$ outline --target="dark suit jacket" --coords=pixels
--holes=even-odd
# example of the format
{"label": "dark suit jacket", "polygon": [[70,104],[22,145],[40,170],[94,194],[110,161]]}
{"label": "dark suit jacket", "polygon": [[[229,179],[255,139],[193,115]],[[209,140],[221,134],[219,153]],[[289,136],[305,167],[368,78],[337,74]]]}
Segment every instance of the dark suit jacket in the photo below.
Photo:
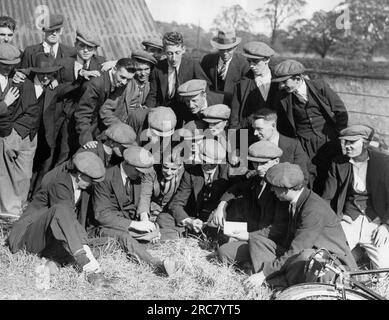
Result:
{"label": "dark suit jacket", "polygon": [[[348,114],[343,102],[337,94],[329,87],[327,83],[322,80],[305,80],[309,92],[320,107],[323,115],[328,125],[328,137],[331,139],[336,138],[341,130],[347,127],[348,119]],[[293,104],[292,95],[283,90],[279,92],[276,104],[279,115],[278,124],[279,131],[284,134],[291,137],[296,137],[296,132],[293,114]]]}
{"label": "dark suit jacket", "polygon": [[81,146],[85,145],[87,142],[96,140],[97,137],[103,128],[101,121],[99,119],[99,112],[100,108],[108,98],[114,99],[124,93],[125,87],[118,88],[111,92],[112,86],[109,73],[104,71],[100,77],[94,78],[84,84],[82,88],[82,94],[77,108],[74,114],[76,122],[76,130],[79,135],[79,142]]}
{"label": "dark suit jacket", "polygon": [[[38,44],[27,47],[22,55],[21,60],[20,68],[26,68],[35,67],[35,63],[36,55],[41,52],[44,52],[43,44],[41,43],[39,44]],[[56,61],[68,57],[75,57],[77,53],[76,49],[73,47],[68,46],[61,43],[59,45],[58,52],[56,57]]]}
{"label": "dark suit jacket", "polygon": [[[367,210],[366,215],[374,220],[377,216],[381,218],[381,222],[389,224],[389,156],[374,150],[369,150],[369,156],[366,180],[366,186],[369,197],[368,203],[371,210]],[[353,178],[353,169],[348,157],[337,157],[332,163],[325,186],[322,197],[330,202],[333,209],[341,218],[342,216],[348,188]]]}
{"label": "dark suit jacket", "polygon": [[348,246],[345,235],[341,226],[339,217],[334,212],[326,202],[313,192],[304,188],[304,189],[297,202],[295,213],[293,217],[289,216],[289,225],[288,232],[283,243],[276,243],[286,249],[286,252],[273,261],[264,263],[263,270],[265,276],[269,276],[283,270],[287,261],[291,258],[305,249],[316,249],[325,248],[331,252],[336,254],[352,269],[356,269],[356,263]]}
{"label": "dark suit jacket", "polygon": [[95,185],[93,196],[93,205],[95,213],[95,218],[99,223],[103,227],[119,230],[127,232],[132,221],[135,220],[137,206],[139,201],[140,193],[140,179],[134,182],[134,202],[130,203],[127,198],[125,188],[123,184],[120,168],[120,164],[107,170],[104,181]]}
{"label": "dark suit jacket", "polygon": [[0,137],[4,137],[9,135],[12,130],[12,124],[10,116],[10,108],[5,104],[4,99],[9,90],[11,89],[13,81],[9,76],[8,81],[8,83],[3,93],[0,88]]}
{"label": "dark suit jacket", "polygon": [[[183,175],[179,188],[171,201],[170,208],[173,216],[178,224],[183,220],[190,216],[198,218],[200,217],[202,208],[202,203],[199,199],[199,195],[205,184],[205,180],[201,165],[194,165],[192,166],[187,166]],[[228,165],[219,165],[214,176],[214,181],[212,187],[212,191],[213,207],[216,208],[219,203],[219,199],[228,187],[229,186],[228,177]]]}
{"label": "dark suit jacket", "polygon": [[[234,53],[227,72],[225,81],[224,86],[224,98],[223,103],[231,107],[232,98],[235,85],[241,78],[243,78],[250,69],[247,59],[238,53]],[[219,57],[218,53],[212,53],[204,56],[200,64],[205,73],[212,83],[211,90],[218,92],[218,73],[217,73]]]}
{"label": "dark suit jacket", "polygon": [[22,216],[14,225],[8,240],[10,246],[11,252],[15,253],[20,249],[23,243],[24,234],[31,224],[35,223],[41,216],[45,215],[50,208],[56,205],[61,205],[67,207],[69,210],[69,214],[73,215],[75,220],[76,220],[80,223],[79,230],[86,238],[86,232],[82,229],[86,227],[88,207],[90,196],[90,192],[85,190],[81,191],[80,202],[76,209],[73,186],[70,174],[65,164],[55,168],[44,176],[41,186]]}
{"label": "dark suit jacket", "polygon": [[235,129],[246,128],[250,127],[249,116],[262,108],[267,108],[274,109],[274,105],[278,90],[278,84],[272,82],[270,88],[266,102],[255,82],[254,75],[250,70],[245,77],[235,84],[231,105],[230,128]]}

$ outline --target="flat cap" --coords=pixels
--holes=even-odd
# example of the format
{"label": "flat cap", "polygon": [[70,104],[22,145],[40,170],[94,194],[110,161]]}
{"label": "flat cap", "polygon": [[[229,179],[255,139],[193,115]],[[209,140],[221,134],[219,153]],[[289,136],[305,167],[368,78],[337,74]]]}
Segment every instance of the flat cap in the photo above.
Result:
{"label": "flat cap", "polygon": [[76,40],[86,44],[87,45],[92,47],[96,47],[100,46],[100,42],[96,34],[90,30],[89,29],[87,30],[83,28],[79,27],[78,27],[76,31]]}
{"label": "flat cap", "polygon": [[145,48],[149,47],[152,47],[163,50],[163,48],[162,37],[152,37],[143,41],[142,40],[142,44]]}
{"label": "flat cap", "polygon": [[45,19],[43,28],[41,29],[45,32],[53,31],[62,27],[64,22],[64,18],[62,15],[58,14],[50,14],[47,19]]}
{"label": "flat cap", "polygon": [[254,162],[265,162],[278,158],[282,156],[283,152],[278,146],[271,142],[264,140],[252,144],[249,148],[248,153],[248,160]]}
{"label": "flat cap", "polygon": [[153,171],[154,159],[151,153],[147,150],[143,148],[138,146],[132,145],[127,148],[123,153],[123,157],[125,161],[125,162],[134,167],[139,171],[146,173]]}
{"label": "flat cap", "polygon": [[137,136],[135,132],[132,127],[128,125],[121,122],[112,125],[108,128],[105,131],[105,135],[110,139],[116,142],[125,146],[134,144],[136,140]]}
{"label": "flat cap", "polygon": [[195,121],[191,121],[186,124],[185,124],[183,128],[179,129],[179,135],[185,139],[183,140],[200,140],[204,138],[204,130],[208,129],[207,128],[207,124],[204,121],[200,120],[193,120]]}
{"label": "flat cap", "polygon": [[161,106],[156,108],[151,109],[148,116],[148,121],[149,127],[152,133],[158,136],[163,137],[168,137],[173,135],[177,122],[177,118],[174,112],[171,108]]}
{"label": "flat cap", "polygon": [[200,145],[200,158],[204,163],[211,164],[219,164],[226,160],[226,150],[217,140],[211,139],[205,139]]}
{"label": "flat cap", "polygon": [[287,60],[282,62],[275,66],[274,71],[274,76],[272,80],[272,82],[281,82],[286,80],[292,77],[292,76],[301,74],[305,72],[305,67],[300,62],[293,60]]}
{"label": "flat cap", "polygon": [[243,46],[243,51],[242,55],[248,58],[256,59],[266,57],[264,58],[269,58],[275,54],[275,51],[271,48],[265,43],[264,42],[252,41],[253,42],[249,42]]}
{"label": "flat cap", "polygon": [[265,180],[272,185],[278,187],[288,188],[289,189],[304,183],[304,175],[299,165],[287,163],[280,163],[274,166],[268,170],[265,176]]}
{"label": "flat cap", "polygon": [[157,64],[157,61],[152,54],[146,51],[142,50],[135,50],[132,54],[132,58],[133,58],[139,61],[144,61],[152,64],[155,65]]}
{"label": "flat cap", "polygon": [[18,48],[8,43],[0,43],[0,63],[10,65],[18,64],[21,60],[20,58],[21,54],[21,53]]}
{"label": "flat cap", "polygon": [[227,105],[221,104],[216,104],[218,105],[209,106],[202,112],[203,116],[203,120],[209,123],[216,123],[225,120],[230,120],[231,110]]}
{"label": "flat cap", "polygon": [[93,179],[94,182],[100,182],[104,180],[105,173],[105,169],[103,161],[94,153],[90,151],[82,151],[84,152],[79,152],[74,155],[72,160],[73,164],[78,171],[87,176]]}
{"label": "flat cap", "polygon": [[199,79],[195,79],[188,81],[178,87],[178,94],[183,97],[188,96],[195,96],[203,92],[205,92],[207,84],[208,83],[204,80]]}
{"label": "flat cap", "polygon": [[374,129],[364,125],[360,125],[359,124],[355,125],[352,125],[344,129],[340,132],[340,136],[339,139],[344,140],[354,141],[358,140],[362,138],[371,141],[373,137],[374,133]]}

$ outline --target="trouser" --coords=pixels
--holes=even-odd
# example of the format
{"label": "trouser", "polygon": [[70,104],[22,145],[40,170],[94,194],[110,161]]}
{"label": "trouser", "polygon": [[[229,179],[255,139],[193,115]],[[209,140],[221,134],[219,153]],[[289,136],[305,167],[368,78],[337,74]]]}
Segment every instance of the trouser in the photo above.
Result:
{"label": "trouser", "polygon": [[234,264],[238,266],[242,266],[246,263],[251,261],[250,253],[249,249],[249,245],[247,241],[234,241],[224,244],[219,247],[217,251],[219,258],[223,263]]}
{"label": "trouser", "polygon": [[137,259],[156,267],[161,265],[164,263],[159,259],[154,257],[146,251],[145,247],[132,237],[128,232],[121,230],[103,227],[100,230],[100,236],[104,237],[108,237],[115,238],[119,243],[122,248],[127,255],[131,257],[135,257]]}
{"label": "trouser", "polygon": [[185,231],[185,227],[180,226],[176,225],[175,219],[172,215],[168,213],[163,212],[158,215],[156,222],[160,226],[161,240],[161,241],[174,240],[178,239],[183,236],[183,235]]}
{"label": "trouser", "polygon": [[74,117],[70,118],[71,119],[65,118],[59,131],[58,146],[58,150],[55,152],[58,153],[58,157],[56,161],[56,166],[60,165],[70,159],[76,152],[79,149],[78,136],[75,129],[75,122]]}
{"label": "trouser", "polygon": [[42,253],[48,246],[51,246],[53,241],[60,243],[67,252],[73,256],[78,250],[83,249],[83,245],[87,243],[87,234],[85,230],[79,223],[75,217],[73,209],[63,205],[56,205],[44,211],[35,211],[21,217],[13,226],[7,240],[9,246],[12,253],[15,253],[20,250],[24,249],[28,252],[38,254]]}
{"label": "trouser", "polygon": [[0,213],[8,213],[21,216],[22,212],[22,206],[26,203],[32,175],[33,161],[37,145],[37,136],[31,141],[29,136],[22,139],[18,133],[13,129],[10,135],[4,138],[0,138],[0,153],[1,157],[0,166]]}
{"label": "trouser", "polygon": [[364,215],[360,215],[357,219],[353,221],[350,216],[344,214],[341,223],[342,227],[347,239],[349,246],[351,250],[355,248],[358,245],[363,248],[364,248],[374,268],[389,268],[389,242],[387,242],[380,247],[375,246],[373,242],[372,234],[375,229],[381,224],[379,217],[372,221],[371,219]]}

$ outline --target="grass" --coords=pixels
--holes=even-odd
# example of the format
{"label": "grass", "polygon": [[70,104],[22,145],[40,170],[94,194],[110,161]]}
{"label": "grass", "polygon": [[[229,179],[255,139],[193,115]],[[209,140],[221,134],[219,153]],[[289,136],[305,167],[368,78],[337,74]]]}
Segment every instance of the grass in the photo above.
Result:
{"label": "grass", "polygon": [[[149,246],[149,252],[162,259],[171,257],[177,261],[178,271],[171,277],[162,277],[155,274],[153,269],[147,265],[129,261],[115,242],[100,248],[100,255],[98,259],[102,266],[106,276],[114,280],[113,289],[95,290],[72,266],[61,268],[59,273],[51,276],[50,289],[46,290],[38,290],[35,283],[36,276],[35,271],[36,267],[42,264],[42,260],[38,256],[22,252],[12,255],[4,243],[8,232],[0,226],[0,300],[270,300],[273,291],[265,287],[248,290],[242,285],[248,276],[232,267],[217,262],[212,256],[212,251],[204,244],[193,238],[188,238]],[[375,287],[375,291],[389,299],[389,280],[383,280]]]}

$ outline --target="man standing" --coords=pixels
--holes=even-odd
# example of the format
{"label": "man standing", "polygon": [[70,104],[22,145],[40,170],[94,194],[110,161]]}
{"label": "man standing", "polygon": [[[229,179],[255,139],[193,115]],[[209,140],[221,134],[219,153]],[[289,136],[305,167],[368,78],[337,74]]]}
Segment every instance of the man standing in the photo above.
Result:
{"label": "man standing", "polygon": [[94,183],[104,180],[105,169],[101,160],[94,154],[90,152],[85,152],[75,155],[69,166],[59,166],[52,170],[44,177],[41,188],[18,221],[14,223],[7,241],[12,254],[24,249],[28,252],[47,257],[61,263],[75,261],[77,266],[85,272],[87,280],[96,285],[107,284],[101,272],[101,267],[88,245],[87,234],[85,230],[85,224],[89,200],[89,190]]}
{"label": "man standing", "polygon": [[274,77],[273,82],[279,83],[279,86],[282,91],[276,104],[279,117],[278,128],[280,132],[290,137],[297,137],[300,141],[311,162],[310,175],[310,187],[320,195],[322,192],[331,160],[335,155],[340,153],[340,147],[338,139],[339,132],[347,126],[348,118],[348,114],[343,102],[335,92],[323,80],[307,80],[304,75],[305,69],[301,63],[293,60],[287,60],[277,65],[274,70]]}
{"label": "man standing", "polygon": [[48,24],[42,30],[44,33],[44,41],[39,44],[27,47],[24,52],[22,56],[22,60],[20,68],[26,68],[35,67],[36,55],[41,52],[47,53],[51,56],[56,60],[63,59],[61,58],[76,56],[76,52],[75,48],[67,46],[58,42],[63,32],[63,25],[64,19],[62,15],[50,14],[47,20]]}
{"label": "man standing", "polygon": [[[168,32],[163,36],[164,51],[168,59],[159,62],[152,72],[150,79],[150,92],[146,100],[146,105],[150,108],[157,106],[162,106],[171,107],[176,114],[178,118],[180,117],[180,109],[182,106],[178,99],[178,87],[182,84],[193,79],[203,79],[209,82],[209,80],[198,63],[183,56],[186,50],[184,43],[182,34],[175,32]],[[177,122],[180,123],[180,118]]]}
{"label": "man standing", "polygon": [[14,33],[16,28],[16,22],[13,18],[6,16],[0,16],[0,43],[11,43],[14,37]]}
{"label": "man standing", "polygon": [[281,163],[267,170],[265,179],[272,187],[273,191],[278,199],[289,204],[289,209],[284,213],[288,216],[287,231],[277,242],[259,233],[250,237],[249,244],[250,254],[255,273],[247,281],[248,285],[260,286],[265,280],[271,284],[277,280],[278,285],[288,286],[305,282],[304,268],[309,256],[319,248],[324,248],[338,257],[341,262],[353,270],[358,268],[347,243],[346,238],[342,229],[339,218],[325,201],[313,192],[303,187],[304,177],[303,173],[298,165],[286,163]]}
{"label": "man standing", "polygon": [[124,161],[119,165],[107,170],[106,179],[95,186],[93,202],[95,217],[100,226],[100,235],[104,237],[112,237],[117,239],[125,252],[128,256],[137,258],[157,268],[158,271],[169,274],[173,271],[174,267],[171,261],[168,260],[162,261],[150,255],[134,237],[143,237],[147,234],[152,234],[148,237],[159,237],[156,233],[156,225],[149,220],[141,221],[137,221],[136,217],[138,202],[139,204],[141,176],[153,170],[153,156],[146,150],[137,146],[131,146],[124,151]]}
{"label": "man standing", "polygon": [[212,46],[217,49],[217,53],[212,53],[205,56],[204,57],[201,62],[201,66],[209,79],[210,79],[212,83],[211,90],[224,94],[224,99],[222,103],[231,106],[233,92],[235,83],[245,76],[249,70],[249,66],[246,59],[240,54],[236,52],[237,47],[241,41],[241,38],[237,37],[234,30],[219,30],[218,35],[210,41]]}
{"label": "man standing", "polygon": [[74,115],[76,124],[76,130],[79,135],[79,143],[82,146],[91,141],[95,141],[97,137],[103,129],[103,125],[99,116],[99,112],[101,107],[107,99],[115,99],[124,93],[127,83],[134,77],[136,70],[136,62],[130,58],[124,58],[119,60],[114,68],[107,72],[103,72],[100,77],[96,77],[84,84],[81,97],[77,108]]}
{"label": "man standing", "polygon": [[231,104],[231,129],[250,128],[250,121],[249,117],[258,110],[265,107],[271,108],[278,89],[277,86],[271,83],[272,76],[269,66],[270,59],[276,52],[263,42],[249,42],[243,46],[243,56],[246,57],[250,67],[250,72],[237,82],[235,87]]}
{"label": "man standing", "polygon": [[358,245],[364,248],[374,268],[389,268],[389,206],[388,202],[389,196],[389,157],[377,151],[368,148],[375,130],[363,125],[352,125],[341,131],[340,138],[346,155],[335,158],[331,166],[322,197],[330,202],[333,209],[342,219],[342,226],[351,250]]}

